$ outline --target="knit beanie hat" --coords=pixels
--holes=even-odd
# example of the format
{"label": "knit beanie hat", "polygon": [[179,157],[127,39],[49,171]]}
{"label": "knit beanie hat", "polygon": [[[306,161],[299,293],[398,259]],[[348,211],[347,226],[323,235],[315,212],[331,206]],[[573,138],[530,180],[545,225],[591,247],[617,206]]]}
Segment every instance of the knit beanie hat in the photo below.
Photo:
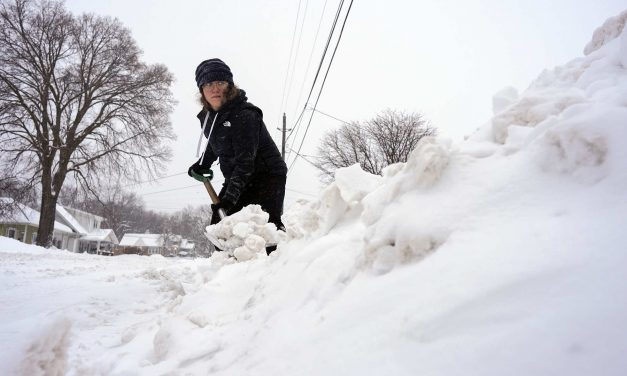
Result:
{"label": "knit beanie hat", "polygon": [[215,81],[226,81],[232,84],[233,82],[233,76],[230,69],[222,60],[215,58],[202,61],[198,66],[195,73],[195,77],[198,87],[201,88],[205,84]]}

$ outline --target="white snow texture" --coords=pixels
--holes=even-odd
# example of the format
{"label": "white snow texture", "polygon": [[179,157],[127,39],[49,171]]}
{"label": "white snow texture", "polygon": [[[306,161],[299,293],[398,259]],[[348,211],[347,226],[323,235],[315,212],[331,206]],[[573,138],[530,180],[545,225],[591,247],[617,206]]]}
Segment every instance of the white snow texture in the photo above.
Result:
{"label": "white snow texture", "polygon": [[[0,375],[433,375],[598,375],[621,376],[627,374],[627,233],[624,229],[627,199],[627,11],[597,29],[583,56],[541,74],[523,93],[509,87],[494,95],[492,121],[462,142],[454,143],[444,138],[423,138],[407,162],[386,167],[382,177],[368,174],[356,165],[336,171],[336,180],[314,200],[297,202],[284,213],[287,234],[275,230],[258,206],[251,206],[208,229],[208,235],[220,239],[236,258],[219,251],[207,259],[174,259],[134,256],[106,257],[48,250],[0,237]],[[278,250],[267,257],[263,251],[267,243],[279,241]]]}

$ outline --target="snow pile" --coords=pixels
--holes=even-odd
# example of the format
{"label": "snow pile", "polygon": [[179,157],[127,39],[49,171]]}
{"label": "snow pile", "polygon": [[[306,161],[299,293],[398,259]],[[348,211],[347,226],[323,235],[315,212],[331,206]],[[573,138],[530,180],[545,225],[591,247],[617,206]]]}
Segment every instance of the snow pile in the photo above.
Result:
{"label": "snow pile", "polygon": [[[517,148],[535,138],[544,136],[547,129],[554,128],[559,123],[563,129],[572,128],[569,124],[584,123],[592,119],[581,119],[592,114],[599,116],[608,110],[624,108],[626,95],[626,79],[624,73],[627,68],[627,33],[624,26],[627,21],[627,10],[620,15],[611,19],[595,32],[594,38],[586,48],[587,56],[576,59],[563,66],[543,72],[519,98],[515,97],[516,93],[508,90],[498,93],[494,99],[495,116],[492,120],[492,137],[494,141]],[[581,135],[581,140],[574,143],[589,143],[591,135]],[[535,133],[526,128],[539,128]],[[556,135],[549,136],[556,140]],[[569,137],[579,137],[577,134]]]}
{"label": "snow pile", "polygon": [[357,164],[350,167],[338,170],[335,175],[335,181],[325,188],[318,200],[298,202],[287,210],[283,217],[289,237],[293,239],[308,237],[318,237],[327,234],[336,224],[346,211],[355,210],[361,210],[361,202],[363,198],[382,184],[382,178],[365,172]]}
{"label": "snow pile", "polygon": [[336,170],[335,179],[322,193],[319,199],[309,202],[300,202],[290,208],[284,215],[284,220],[290,239],[306,237],[318,237],[326,234],[337,225],[341,219],[361,218],[364,223],[371,224],[379,220],[385,207],[398,196],[406,192],[418,189],[427,189],[435,184],[448,164],[450,151],[450,143],[445,140],[438,140],[428,137],[421,140],[418,146],[410,155],[407,162],[388,166],[384,171],[383,177],[372,175],[362,170],[358,164],[345,168]]}
{"label": "snow pile", "polygon": [[[245,262],[236,262],[220,251],[210,259],[184,260],[137,256],[105,257],[25,249],[6,253],[20,245],[0,237],[0,310],[0,374],[12,374],[30,360],[41,365],[22,372],[110,375],[188,374],[193,375],[508,375],[624,375],[627,365],[627,331],[623,322],[627,312],[627,236],[624,225],[627,202],[627,69],[622,65],[624,30],[585,57],[544,73],[521,95],[508,88],[496,95],[493,122],[459,145],[442,138],[424,138],[406,163],[389,166],[382,176],[371,176],[355,165],[337,172],[336,180],[316,200],[293,205],[283,217],[289,232],[269,258],[261,250],[274,234],[257,208],[249,207],[212,230],[223,239],[239,238],[238,242],[225,244],[243,250]],[[59,363],[51,362],[51,353],[59,353]]]}
{"label": "snow pile", "polygon": [[591,41],[584,47],[584,54],[587,55],[595,51],[604,45],[620,36],[624,28],[627,21],[627,10],[616,16],[612,17],[605,21],[603,25],[595,30]]}
{"label": "snow pile", "polygon": [[249,205],[238,212],[225,218],[216,225],[207,226],[206,231],[206,236],[211,240],[213,244],[235,256],[238,261],[246,261],[251,259],[257,255],[265,255],[265,246],[271,244],[275,244],[285,238],[285,234],[281,231],[278,231],[274,224],[268,223],[269,215],[263,211],[259,205]]}

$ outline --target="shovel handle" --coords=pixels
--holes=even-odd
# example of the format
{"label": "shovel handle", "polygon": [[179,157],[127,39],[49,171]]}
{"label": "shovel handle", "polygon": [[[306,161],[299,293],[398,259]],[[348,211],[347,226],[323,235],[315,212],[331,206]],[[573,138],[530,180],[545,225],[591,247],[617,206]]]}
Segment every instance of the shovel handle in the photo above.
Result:
{"label": "shovel handle", "polygon": [[[213,187],[209,180],[208,179],[203,181],[203,183],[214,205],[219,204],[220,200]],[[218,213],[221,219],[227,216],[226,215],[226,214],[224,210],[225,209],[219,208]]]}
{"label": "shovel handle", "polygon": [[203,183],[210,197],[213,204],[217,204],[221,201],[220,200],[213,187],[209,180],[205,180]]}

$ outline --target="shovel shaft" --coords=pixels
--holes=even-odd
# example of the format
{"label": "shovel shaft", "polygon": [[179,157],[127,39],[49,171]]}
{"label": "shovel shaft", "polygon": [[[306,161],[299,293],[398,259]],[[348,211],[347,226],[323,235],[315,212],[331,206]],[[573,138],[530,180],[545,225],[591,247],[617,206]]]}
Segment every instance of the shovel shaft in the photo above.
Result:
{"label": "shovel shaft", "polygon": [[213,187],[210,182],[211,181],[205,180],[203,183],[210,197],[213,204],[217,204],[221,201],[220,200]]}
{"label": "shovel shaft", "polygon": [[[220,200],[213,187],[209,180],[205,180],[203,183],[214,205],[219,203],[221,201]],[[221,219],[227,216],[225,212],[224,209],[220,208],[218,211],[218,213]]]}
{"label": "shovel shaft", "polygon": [[226,213],[224,209],[220,208],[218,209],[218,213],[221,219],[224,219],[226,217]]}

